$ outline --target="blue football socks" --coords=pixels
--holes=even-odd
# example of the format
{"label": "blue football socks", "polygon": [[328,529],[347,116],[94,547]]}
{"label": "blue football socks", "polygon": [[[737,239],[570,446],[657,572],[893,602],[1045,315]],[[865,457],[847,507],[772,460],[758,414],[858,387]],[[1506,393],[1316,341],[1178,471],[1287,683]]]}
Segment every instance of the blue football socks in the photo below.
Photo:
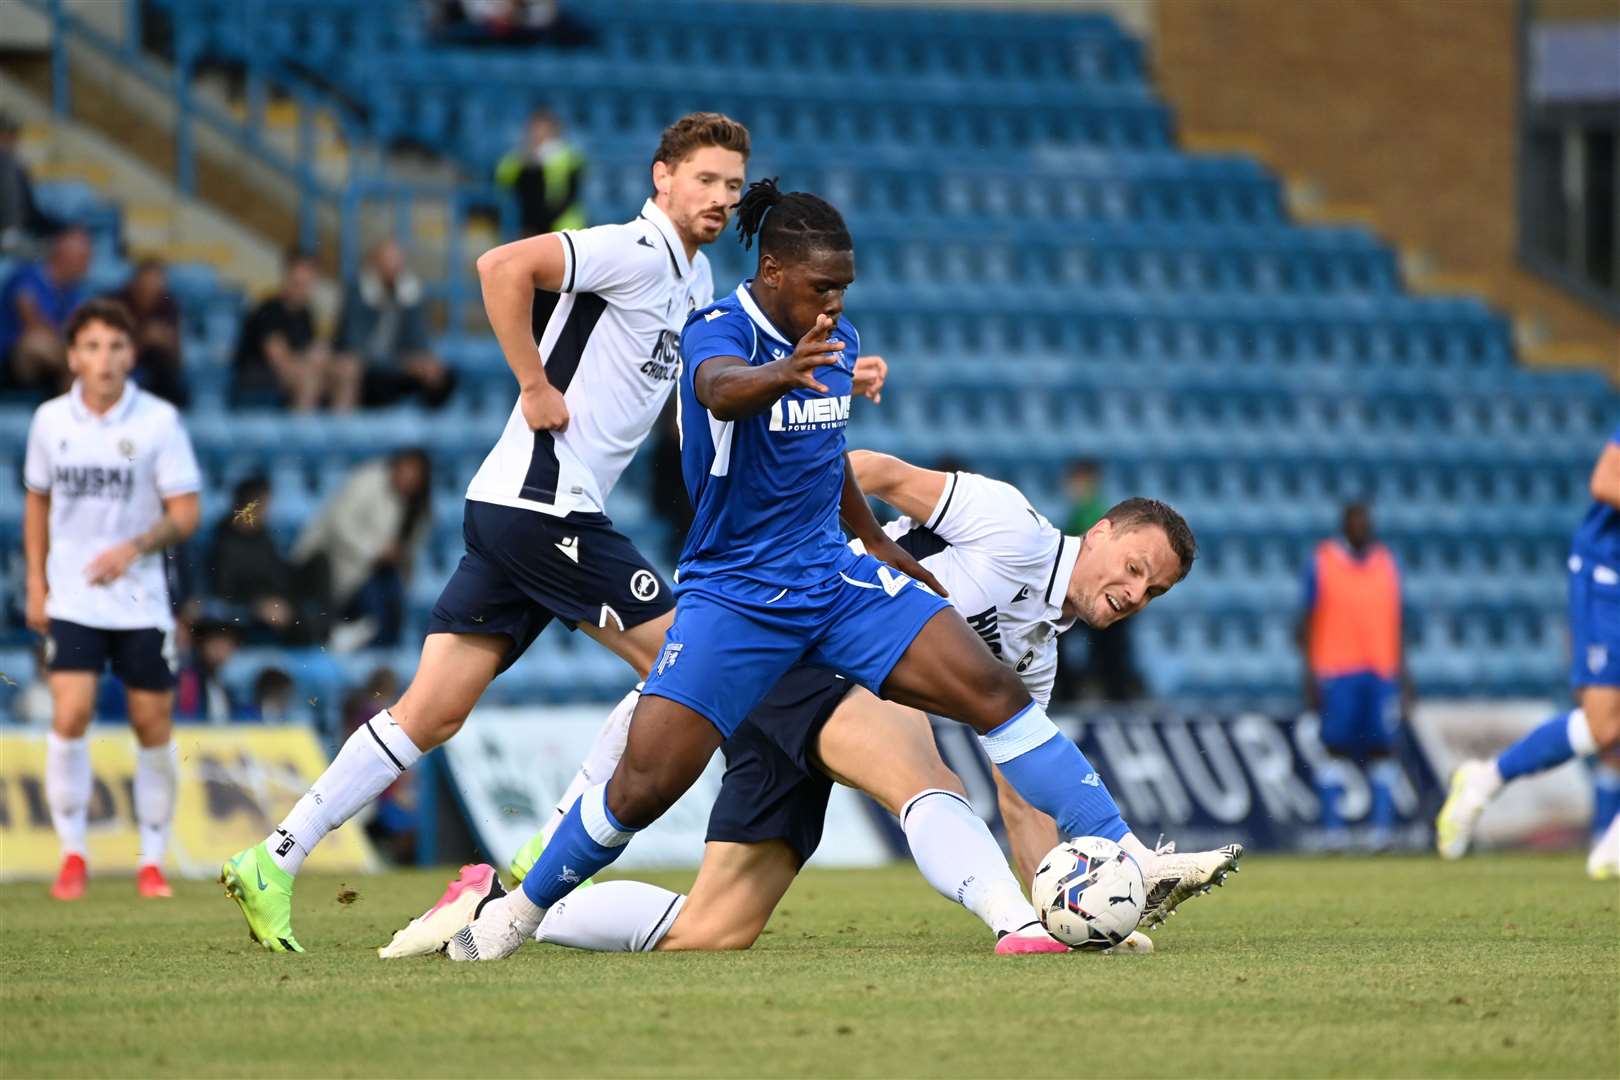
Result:
{"label": "blue football socks", "polygon": [[587,789],[568,811],[522,883],[522,890],[531,902],[541,908],[549,908],[583,882],[616,860],[634,833],[616,821],[605,803],[605,783]]}
{"label": "blue football socks", "polygon": [[1032,702],[1012,718],[980,738],[986,753],[1024,799],[1056,820],[1064,837],[1098,836],[1117,841],[1129,832],[1110,793],[1079,748],[1058,730],[1038,703]]}
{"label": "blue football socks", "polygon": [[1501,753],[1496,762],[1497,770],[1503,782],[1556,767],[1573,757],[1592,753],[1595,748],[1583,710],[1577,709],[1554,715]]}

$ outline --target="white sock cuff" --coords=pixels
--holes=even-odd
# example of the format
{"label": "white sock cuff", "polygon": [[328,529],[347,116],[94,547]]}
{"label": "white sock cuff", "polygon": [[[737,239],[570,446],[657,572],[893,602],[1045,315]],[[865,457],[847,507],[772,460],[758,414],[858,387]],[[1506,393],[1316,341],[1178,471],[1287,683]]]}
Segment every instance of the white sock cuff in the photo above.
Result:
{"label": "white sock cuff", "polygon": [[903,831],[906,827],[908,818],[912,810],[919,802],[932,796],[943,796],[959,804],[971,814],[977,817],[970,804],[961,794],[944,789],[925,789],[907,800],[901,809],[898,818]]}
{"label": "white sock cuff", "polygon": [[610,818],[606,805],[606,782],[586,790],[580,797],[580,810],[582,822],[588,835],[599,844],[605,847],[617,847],[625,845],[633,835],[632,831],[620,829]]}
{"label": "white sock cuff", "polygon": [[1580,757],[1589,756],[1596,753],[1598,746],[1583,708],[1575,708],[1569,714],[1567,724],[1567,736],[1574,755]]}
{"label": "white sock cuff", "polygon": [[979,735],[982,748],[993,763],[1002,764],[1042,745],[1060,733],[1039,703],[1033,701],[1013,717],[987,734]]}
{"label": "white sock cuff", "polygon": [[422,752],[398,725],[387,710],[382,710],[362,726],[370,736],[372,747],[383,760],[402,773],[420,759]]}
{"label": "white sock cuff", "polygon": [[163,769],[172,769],[176,755],[176,747],[172,740],[159,746],[153,747],[136,746],[137,767],[145,767]]}
{"label": "white sock cuff", "polygon": [[88,753],[87,735],[74,738],[60,736],[53,729],[47,732],[47,747],[62,752],[74,753],[79,752]]}
{"label": "white sock cuff", "polygon": [[664,913],[639,943],[633,943],[633,952],[652,952],[661,940],[666,936],[676,920],[687,899],[686,894],[677,894]]}

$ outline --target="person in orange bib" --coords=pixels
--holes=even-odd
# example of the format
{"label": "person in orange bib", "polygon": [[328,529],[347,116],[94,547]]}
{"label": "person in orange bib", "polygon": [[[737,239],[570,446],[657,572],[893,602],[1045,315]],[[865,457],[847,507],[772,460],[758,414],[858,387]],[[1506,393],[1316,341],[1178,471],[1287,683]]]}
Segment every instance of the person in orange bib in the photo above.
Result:
{"label": "person in orange bib", "polygon": [[1343,509],[1342,538],[1324,540],[1316,547],[1304,577],[1304,610],[1299,636],[1306,664],[1305,701],[1320,716],[1322,741],[1332,759],[1314,778],[1322,806],[1322,824],[1336,844],[1344,843],[1344,823],[1338,804],[1344,788],[1341,760],[1349,760],[1366,767],[1373,796],[1369,819],[1374,847],[1386,845],[1397,821],[1393,790],[1400,771],[1393,755],[1400,723],[1411,702],[1410,682],[1406,679],[1402,631],[1400,572],[1392,552],[1375,540],[1371,513],[1365,504],[1353,503]]}

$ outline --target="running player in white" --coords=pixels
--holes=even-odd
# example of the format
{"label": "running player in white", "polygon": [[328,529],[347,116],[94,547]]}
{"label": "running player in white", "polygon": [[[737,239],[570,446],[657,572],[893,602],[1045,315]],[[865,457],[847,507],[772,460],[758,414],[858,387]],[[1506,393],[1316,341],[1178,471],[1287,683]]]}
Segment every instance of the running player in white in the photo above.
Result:
{"label": "running player in white", "polygon": [[[723,745],[728,767],[711,816],[704,857],[690,898],[641,882],[613,881],[575,892],[549,910],[536,935],[539,940],[601,951],[710,950],[749,948],[819,842],[831,786],[835,782],[866,792],[898,817],[917,865],[935,890],[973,911],[997,936],[996,953],[1069,952],[1045,933],[993,837],[966,801],[963,786],[939,757],[928,718],[818,667],[800,666],[789,672]],[[1166,505],[1141,498],[1123,501],[1083,536],[1063,537],[1013,486],[974,474],[929,471],[884,454],[853,450],[848,458],[862,489],[906,514],[883,530],[945,585],[952,602],[998,658],[1017,672],[1036,701],[1049,700],[1057,663],[1057,636],[1074,625],[1085,598],[1113,586],[1144,590],[1142,605],[1169,590],[1190,568],[1195,542],[1184,520]],[[1241,845],[1178,855],[1171,846],[1153,852],[1129,833],[1120,843],[1139,861],[1149,889],[1142,925],[1158,925],[1185,900],[1221,883],[1242,857]],[[500,886],[491,868],[472,865],[426,914],[401,931],[381,955],[392,957],[432,951],[442,946]],[[1052,819],[1027,805],[1003,780],[995,773],[1017,863],[1028,875],[1059,838]],[[597,767],[609,773],[624,744],[624,729],[609,724],[591,753]],[[550,828],[520,851],[511,870],[520,881],[535,863]],[[1121,951],[1150,952],[1152,943],[1138,932],[1121,944]],[[1133,572],[1134,561],[1152,561],[1156,573],[1144,583]]]}
{"label": "running player in white", "polygon": [[466,553],[434,609],[415,677],[399,701],[372,718],[351,736],[330,766],[266,840],[237,854],[222,867],[221,880],[241,907],[254,939],[271,951],[302,951],[291,930],[292,878],[321,839],[364,807],[422,755],[455,735],[488,685],[519,656],[553,618],[596,639],[645,677],[671,621],[672,598],[660,575],[604,514],[607,496],[660,413],[679,372],[678,335],[690,311],[713,301],[713,280],[702,247],[719,237],[741,192],[750,147],[747,128],[717,113],[693,113],[666,128],[651,167],[654,193],[633,221],[529,238],[487,251],[477,263],[489,322],[520,390],[502,435],[469,485],[465,510]]}
{"label": "running player in white", "polygon": [[173,819],[177,775],[172,735],[174,624],[161,552],[195,532],[199,519],[200,477],[193,449],[175,408],[129,381],[135,358],[133,318],[120,303],[93,299],[72,312],[65,327],[68,365],[75,379],[69,392],[40,405],[29,428],[25,462],[26,617],[29,627],[44,635],[54,718],[47,740],[46,798],[64,857],[51,895],[60,900],[80,899],[87,885],[86,834],[93,779],[87,737],[100,676],[109,666],[126,690],[130,722],[138,742],[132,798],[140,841],[137,889],[143,898],[172,895],[161,869]]}

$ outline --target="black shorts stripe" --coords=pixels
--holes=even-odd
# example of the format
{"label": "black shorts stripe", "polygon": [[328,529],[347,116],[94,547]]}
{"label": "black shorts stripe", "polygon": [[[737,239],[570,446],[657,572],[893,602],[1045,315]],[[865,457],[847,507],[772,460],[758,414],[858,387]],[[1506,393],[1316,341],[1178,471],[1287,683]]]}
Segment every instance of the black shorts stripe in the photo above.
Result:
{"label": "black shorts stripe", "polygon": [[917,525],[896,539],[896,544],[919,562],[952,546],[928,527]]}
{"label": "black shorts stripe", "polygon": [[[595,294],[575,294],[564,324],[545,361],[546,380],[560,393],[566,393],[596,325],[607,305],[606,300]],[[553,435],[550,431],[533,432],[531,461],[519,493],[521,497],[547,503],[556,502],[560,470]]]}
{"label": "black shorts stripe", "polygon": [[942,522],[947,512],[955,491],[958,479],[958,474],[952,473],[949,478],[947,492],[939,512],[934,518],[927,523],[927,528],[932,529],[937,528]]}
{"label": "black shorts stripe", "polygon": [[377,743],[385,755],[400,772],[405,772],[405,768],[373,728],[370,719],[364,724],[367,731]]}

